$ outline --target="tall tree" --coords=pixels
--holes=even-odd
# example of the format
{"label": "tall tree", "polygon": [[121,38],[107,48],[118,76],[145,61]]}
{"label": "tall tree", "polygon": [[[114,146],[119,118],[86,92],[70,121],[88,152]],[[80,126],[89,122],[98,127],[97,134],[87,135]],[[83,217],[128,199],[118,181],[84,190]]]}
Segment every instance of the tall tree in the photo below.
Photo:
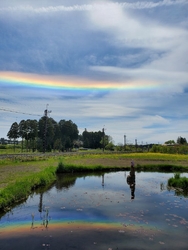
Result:
{"label": "tall tree", "polygon": [[102,148],[102,146],[101,142],[103,137],[103,133],[102,131],[94,132],[88,132],[86,128],[85,130],[82,134],[83,142],[83,146],[87,148],[91,148],[94,149],[98,148]]}
{"label": "tall tree", "polygon": [[27,124],[29,127],[29,132],[30,146],[33,150],[33,152],[36,148],[36,141],[38,134],[38,124],[37,120],[27,120]]}
{"label": "tall tree", "polygon": [[41,152],[42,149],[44,153],[47,149],[47,151],[51,151],[51,149],[53,149],[54,136],[55,132],[54,129],[54,125],[52,125],[56,122],[51,118],[49,118],[45,116],[44,116],[42,117],[41,117],[38,123],[38,133],[39,141],[38,148]]}
{"label": "tall tree", "polygon": [[25,120],[21,120],[19,124],[19,135],[22,139],[22,152],[23,150],[23,141],[25,133],[26,121]]}
{"label": "tall tree", "polygon": [[61,134],[61,138],[63,149],[65,149],[67,150],[73,147],[73,142],[78,138],[78,134],[79,132],[76,124],[74,123],[70,120],[66,121],[67,120],[60,120],[59,125],[60,132]]}
{"label": "tall tree", "polygon": [[19,126],[17,122],[14,122],[11,126],[11,127],[8,133],[7,134],[8,138],[10,139],[14,139],[14,152],[15,150],[15,142],[18,137],[19,139]]}
{"label": "tall tree", "polygon": [[184,138],[180,136],[180,137],[177,138],[177,143],[180,144],[187,144],[187,142],[186,138]]}

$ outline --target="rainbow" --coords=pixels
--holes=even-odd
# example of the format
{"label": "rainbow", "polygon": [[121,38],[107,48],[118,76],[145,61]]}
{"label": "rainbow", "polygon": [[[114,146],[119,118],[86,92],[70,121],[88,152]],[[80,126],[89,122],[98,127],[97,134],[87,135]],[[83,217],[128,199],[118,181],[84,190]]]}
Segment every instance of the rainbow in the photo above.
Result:
{"label": "rainbow", "polygon": [[141,234],[147,232],[145,231],[150,232],[157,233],[156,227],[148,226],[149,225],[138,224],[130,225],[126,226],[118,222],[114,222],[100,221],[91,222],[80,220],[63,220],[59,219],[61,220],[54,220],[49,222],[48,226],[43,225],[41,221],[35,221],[32,225],[32,223],[28,221],[24,221],[14,222],[10,224],[6,225],[0,227],[0,236],[4,237],[10,237],[10,235],[27,234],[28,234],[33,230],[38,231],[45,230],[47,229],[52,231],[67,230],[77,230],[77,229],[85,231],[86,230],[96,230],[103,231],[113,230],[121,232],[119,233],[129,232],[133,232],[137,231]]}
{"label": "rainbow", "polygon": [[131,81],[117,82],[101,81],[97,81],[81,78],[61,76],[47,75],[41,75],[28,73],[1,71],[0,74],[0,85],[2,85],[23,86],[37,88],[55,89],[70,90],[98,90],[102,91],[111,90],[130,90],[147,89],[151,89],[157,87],[157,84],[153,82],[141,80],[142,81]]}

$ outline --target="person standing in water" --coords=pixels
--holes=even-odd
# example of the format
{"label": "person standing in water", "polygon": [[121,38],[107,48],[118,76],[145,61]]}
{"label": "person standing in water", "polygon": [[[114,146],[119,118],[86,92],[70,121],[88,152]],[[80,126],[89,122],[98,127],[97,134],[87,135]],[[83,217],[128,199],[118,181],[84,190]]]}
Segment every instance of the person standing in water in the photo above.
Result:
{"label": "person standing in water", "polygon": [[131,160],[131,167],[130,174],[131,176],[135,176],[135,173],[134,162],[135,161]]}

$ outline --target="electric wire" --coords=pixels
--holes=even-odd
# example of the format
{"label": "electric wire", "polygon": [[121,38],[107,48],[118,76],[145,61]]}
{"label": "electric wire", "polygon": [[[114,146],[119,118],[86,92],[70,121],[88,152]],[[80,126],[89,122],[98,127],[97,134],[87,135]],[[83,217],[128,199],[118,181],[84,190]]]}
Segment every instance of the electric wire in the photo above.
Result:
{"label": "electric wire", "polygon": [[19,111],[12,110],[1,108],[0,109],[1,110],[6,112],[17,113],[27,115],[33,116],[37,116],[41,117],[41,115],[33,114]]}

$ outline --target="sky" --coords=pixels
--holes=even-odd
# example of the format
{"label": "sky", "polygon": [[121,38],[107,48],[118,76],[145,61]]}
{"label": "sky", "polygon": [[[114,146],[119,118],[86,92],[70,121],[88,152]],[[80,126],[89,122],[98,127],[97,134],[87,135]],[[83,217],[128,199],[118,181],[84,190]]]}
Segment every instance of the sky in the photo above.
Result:
{"label": "sky", "polygon": [[138,144],[157,143],[161,144],[169,140],[177,140],[178,136],[188,139],[188,0],[117,0],[113,1],[83,0],[0,0],[0,138],[6,138],[12,123],[30,119],[40,119],[43,115],[46,108],[50,111],[47,115],[57,122],[63,119],[73,121],[78,127],[79,135],[85,130],[90,131],[100,131],[104,128],[106,134],[111,136],[115,144],[123,144],[126,135],[126,143],[134,144],[136,139]]}

